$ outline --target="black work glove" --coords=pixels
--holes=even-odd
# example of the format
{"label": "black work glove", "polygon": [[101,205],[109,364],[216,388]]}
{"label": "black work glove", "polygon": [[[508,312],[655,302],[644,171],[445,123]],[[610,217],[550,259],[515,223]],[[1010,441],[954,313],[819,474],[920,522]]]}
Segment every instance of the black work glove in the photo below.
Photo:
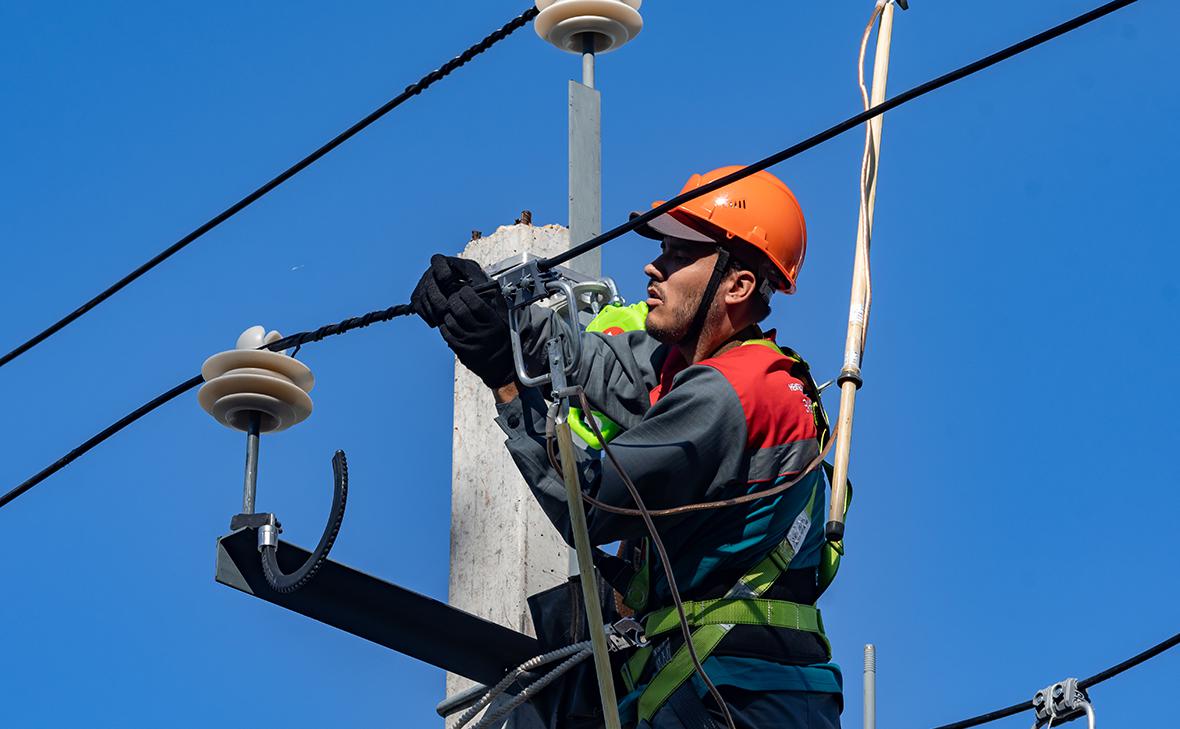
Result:
{"label": "black work glove", "polygon": [[439,325],[443,338],[462,364],[483,380],[491,388],[497,388],[512,382],[516,375],[510,340],[506,304],[500,292],[496,291],[482,297],[470,286],[463,286],[447,300]]}
{"label": "black work glove", "polygon": [[411,296],[411,305],[415,313],[420,316],[427,325],[433,328],[441,324],[448,305],[448,299],[465,286],[475,286],[488,282],[489,278],[476,261],[438,254],[432,256],[429,268],[425,271]]}

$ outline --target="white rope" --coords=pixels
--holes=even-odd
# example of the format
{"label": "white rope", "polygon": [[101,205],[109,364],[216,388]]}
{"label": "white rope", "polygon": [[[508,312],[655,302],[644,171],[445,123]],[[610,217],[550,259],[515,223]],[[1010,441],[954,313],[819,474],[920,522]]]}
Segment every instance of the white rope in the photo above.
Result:
{"label": "white rope", "polygon": [[[864,323],[861,332],[860,352],[862,357],[867,344],[867,336],[869,317],[872,299],[872,288],[869,249],[871,245],[871,228],[868,219],[870,161],[872,157],[873,147],[872,120],[865,122],[866,132],[860,179],[860,197],[859,222],[865,243],[863,250],[858,248],[857,256],[861,257],[865,278]],[[865,110],[870,109],[870,98],[865,79],[865,64],[868,42],[873,28],[889,0],[877,0],[874,9],[866,26],[860,43],[857,67],[859,88]]]}

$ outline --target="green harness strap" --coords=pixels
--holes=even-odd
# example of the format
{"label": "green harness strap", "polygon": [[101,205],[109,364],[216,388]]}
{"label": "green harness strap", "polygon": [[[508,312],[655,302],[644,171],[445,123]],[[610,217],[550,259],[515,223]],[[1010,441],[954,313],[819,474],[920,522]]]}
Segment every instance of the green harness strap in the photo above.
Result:
{"label": "green harness strap", "polygon": [[[736,625],[757,625],[795,629],[815,633],[827,644],[819,611],[816,607],[780,600],[760,598],[788,568],[810,529],[810,514],[819,490],[817,484],[813,488],[807,503],[796,517],[785,539],[738,581],[722,599],[683,602],[690,629],[692,644],[702,663]],[[657,671],[639,698],[638,713],[640,720],[650,721],[671,696],[696,671],[686,646],[681,646],[666,664]],[[673,606],[653,612],[644,622],[645,636],[651,638],[679,628],[679,615]],[[651,646],[639,649],[623,666],[622,677],[629,691],[634,691],[652,655]]]}
{"label": "green harness strap", "polygon": [[[736,625],[751,625],[799,630],[814,633],[821,639],[830,655],[831,648],[823,628],[821,613],[815,606],[761,597],[789,567],[811,526],[810,516],[819,488],[816,483],[806,504],[797,516],[786,538],[742,578],[722,599],[683,602],[691,633],[691,641],[702,663]],[[655,674],[639,697],[638,714],[640,720],[650,721],[669,699],[696,671],[686,646],[681,646]],[[830,427],[818,390],[807,364],[798,354],[767,339],[743,341],[742,346],[755,345],[768,347],[794,362],[809,398],[820,449],[824,448],[830,435]],[[643,610],[650,597],[650,545],[644,540],[642,565],[629,584],[624,603],[637,610]],[[824,542],[818,573],[818,596],[833,582],[844,550],[842,542]],[[644,621],[645,636],[650,639],[678,629],[681,621],[674,606],[650,613]],[[652,646],[637,650],[621,668],[621,678],[630,692],[635,690],[653,654]],[[823,466],[831,483],[832,467],[825,462]],[[853,491],[849,482],[846,512]]]}
{"label": "green harness strap", "polygon": [[[822,622],[818,608],[786,601],[757,598],[720,598],[712,600],[691,601],[684,604],[689,623],[693,626],[717,625],[729,623],[801,630],[812,632],[822,632]],[[646,620],[645,636],[649,638],[679,629],[679,617],[674,609],[658,611]]]}

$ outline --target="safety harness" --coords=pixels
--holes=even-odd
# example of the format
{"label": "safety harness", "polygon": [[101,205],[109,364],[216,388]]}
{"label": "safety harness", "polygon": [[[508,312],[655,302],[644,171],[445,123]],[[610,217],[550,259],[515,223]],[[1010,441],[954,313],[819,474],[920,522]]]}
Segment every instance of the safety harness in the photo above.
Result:
{"label": "safety harness", "polygon": [[[824,632],[821,614],[817,607],[779,599],[768,599],[764,596],[787,571],[811,529],[811,514],[823,482],[816,482],[807,501],[795,518],[785,538],[720,598],[684,602],[694,648],[701,662],[710,656],[732,629],[739,625],[758,626],[796,630],[814,634],[823,643],[827,661],[831,656],[830,644]],[[649,669],[654,672],[638,700],[638,719],[649,722],[671,697],[695,672],[686,646],[682,645],[670,655],[656,643],[637,649],[622,668],[622,681],[630,692],[636,689]],[[794,361],[793,373],[801,379],[810,398],[821,450],[830,433],[817,388],[803,359],[791,350],[780,347],[769,338],[745,341],[741,346],[758,345],[768,347]],[[679,630],[679,616],[674,606],[649,612],[642,621],[646,638],[649,642]],[[819,567],[817,599],[834,579],[843,549],[841,544],[824,543]],[[646,559],[629,586],[624,602],[642,612],[650,593],[650,568],[650,559]]]}
{"label": "safety harness", "polygon": [[[831,658],[831,647],[825,635],[820,610],[815,606],[765,596],[788,570],[812,527],[811,512],[824,484],[817,480],[803,509],[796,515],[784,539],[719,598],[683,602],[694,648],[701,662],[711,655],[736,626],[757,626],[795,630],[813,634],[823,643],[827,661]],[[680,624],[675,606],[646,612],[651,595],[651,550],[647,539],[642,539],[636,551],[638,559],[630,567],[622,602],[641,615],[646,645],[639,647],[621,668],[621,680],[632,693],[650,676],[638,700],[638,719],[649,722],[695,671],[685,644],[673,652],[668,647]],[[791,373],[803,382],[805,394],[809,397],[820,449],[824,448],[831,434],[819,393],[806,362],[797,353],[768,339],[751,339],[740,346],[765,346],[792,361]],[[824,542],[817,577],[816,600],[834,580],[843,552],[842,542]],[[606,307],[600,315],[619,334],[623,307]],[[632,315],[627,330],[641,328],[642,320]],[[830,464],[823,464],[829,482],[832,476]],[[598,413],[592,413],[602,422],[606,418]],[[608,327],[594,327],[603,332]]]}

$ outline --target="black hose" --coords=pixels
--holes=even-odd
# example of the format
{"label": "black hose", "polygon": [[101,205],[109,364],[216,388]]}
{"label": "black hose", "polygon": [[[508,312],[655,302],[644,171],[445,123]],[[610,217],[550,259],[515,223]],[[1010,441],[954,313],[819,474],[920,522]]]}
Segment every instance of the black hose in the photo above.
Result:
{"label": "black hose", "polygon": [[277,561],[277,546],[265,546],[262,551],[262,564],[264,575],[271,588],[277,592],[286,594],[296,591],[312,579],[326,560],[340,529],[346,508],[348,477],[345,453],[338,449],[332,460],[334,480],[334,492],[329,520],[317,546],[311,555],[299,569],[289,575],[283,573]]}

